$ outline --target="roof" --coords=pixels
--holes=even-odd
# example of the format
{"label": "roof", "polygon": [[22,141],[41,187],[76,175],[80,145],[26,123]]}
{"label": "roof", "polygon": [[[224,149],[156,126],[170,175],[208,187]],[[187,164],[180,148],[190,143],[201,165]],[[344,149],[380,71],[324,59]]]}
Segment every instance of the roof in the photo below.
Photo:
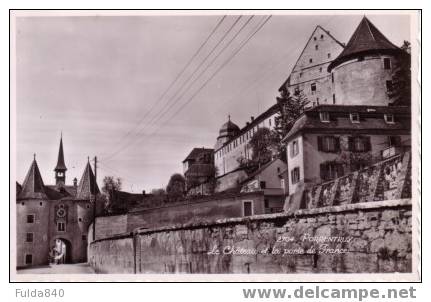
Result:
{"label": "roof", "polygon": [[55,185],[49,185],[45,186],[45,191],[47,195],[50,200],[69,199],[74,199],[76,195],[76,188],[73,186],[67,186],[63,185],[59,186]]}
{"label": "roof", "polygon": [[229,120],[225,123],[222,126],[219,131],[219,136],[235,135],[236,133],[240,131],[240,130],[239,126],[232,122],[229,116]]}
{"label": "roof", "polygon": [[214,165],[212,164],[192,164],[189,168],[185,173],[186,175],[184,176],[189,177],[195,177],[208,176],[212,176],[214,173]]}
{"label": "roof", "polygon": [[46,196],[44,184],[35,158],[34,159],[26,176],[19,194],[18,199],[47,199],[47,194]]}
{"label": "roof", "polygon": [[62,138],[61,136],[60,143],[58,157],[57,164],[54,170],[55,171],[66,171],[67,169],[64,161],[64,157],[63,146]]}
{"label": "roof", "polygon": [[22,187],[17,181],[16,183],[16,196],[18,196],[21,191]]}
{"label": "roof", "polygon": [[[307,110],[296,120],[292,128],[283,140],[284,141],[301,132],[307,132],[326,133],[335,131],[352,133],[361,131],[376,132],[376,133],[395,130],[410,131],[410,108],[406,106],[403,107],[399,106],[370,106],[322,105]],[[349,118],[349,113],[359,113],[362,120],[360,123],[352,123]],[[395,114],[395,123],[389,124],[384,121],[383,114]],[[328,112],[330,115],[330,122],[320,122],[319,112]]]}
{"label": "roof", "polygon": [[100,192],[94,176],[91,166],[89,162],[88,161],[84,171],[84,172],[81,178],[77,189],[76,198],[79,199],[90,199],[92,195],[101,193]]}
{"label": "roof", "polygon": [[211,148],[193,148],[191,152],[189,154],[183,161],[183,163],[189,160],[196,160],[202,153],[207,152],[211,153],[215,150]]}
{"label": "roof", "polygon": [[248,181],[249,181],[257,176],[269,167],[274,163],[277,161],[281,161],[282,162],[286,165],[280,158],[274,158],[274,159],[266,163],[256,170],[250,174],[249,173],[249,177],[242,182],[244,183]]}
{"label": "roof", "polygon": [[329,71],[339,64],[359,55],[372,52],[400,52],[401,54],[401,49],[388,40],[371,22],[368,18],[364,16],[360,23],[342,52],[328,67],[328,71]]}
{"label": "roof", "polygon": [[232,140],[236,139],[240,136],[247,132],[249,130],[256,126],[256,124],[260,123],[262,121],[277,112],[278,112],[279,108],[278,104],[274,104],[264,112],[258,116],[251,122],[245,126],[241,129],[240,129],[238,133],[222,145],[217,149],[214,151],[217,151],[232,142]]}

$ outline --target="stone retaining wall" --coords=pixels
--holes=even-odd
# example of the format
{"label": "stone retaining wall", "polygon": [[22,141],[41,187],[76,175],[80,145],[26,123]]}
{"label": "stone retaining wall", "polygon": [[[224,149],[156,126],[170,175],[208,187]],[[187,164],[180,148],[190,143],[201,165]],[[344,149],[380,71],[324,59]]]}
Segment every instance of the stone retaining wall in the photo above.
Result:
{"label": "stone retaining wall", "polygon": [[[96,271],[108,273],[124,272],[133,273],[322,273],[364,273],[411,272],[412,239],[412,216],[410,199],[398,199],[297,210],[292,213],[269,214],[219,220],[211,222],[191,223],[181,225],[150,229],[138,229],[130,234],[98,240],[90,244],[89,258]],[[327,240],[324,242],[316,242],[316,240]]]}

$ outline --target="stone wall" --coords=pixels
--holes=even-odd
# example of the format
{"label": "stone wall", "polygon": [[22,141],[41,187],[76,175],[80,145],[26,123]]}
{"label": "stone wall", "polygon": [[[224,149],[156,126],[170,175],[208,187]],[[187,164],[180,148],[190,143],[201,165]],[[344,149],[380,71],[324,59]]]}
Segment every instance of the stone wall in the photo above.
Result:
{"label": "stone wall", "polygon": [[411,199],[398,199],[298,210],[293,213],[285,213],[226,219],[210,222],[200,222],[154,229],[139,229],[129,236],[108,238],[91,242],[89,255],[90,263],[98,272],[111,273],[119,272],[154,273],[348,273],[368,273],[411,272],[412,238],[412,216]]}

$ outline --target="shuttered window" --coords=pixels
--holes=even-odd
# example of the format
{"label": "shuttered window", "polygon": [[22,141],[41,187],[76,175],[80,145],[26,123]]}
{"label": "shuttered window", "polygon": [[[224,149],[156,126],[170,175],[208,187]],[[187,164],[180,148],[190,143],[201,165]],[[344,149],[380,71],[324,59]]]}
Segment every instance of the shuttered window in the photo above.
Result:
{"label": "shuttered window", "polygon": [[372,147],[371,146],[370,137],[358,136],[354,137],[349,137],[348,139],[349,151],[356,152],[366,152],[371,151]]}
{"label": "shuttered window", "polygon": [[317,136],[318,142],[318,150],[324,152],[336,152],[340,151],[340,139],[339,137],[331,136],[319,136],[318,138]]}
{"label": "shuttered window", "polygon": [[320,176],[323,181],[328,181],[337,178],[342,177],[344,174],[344,170],[342,164],[334,162],[330,162],[328,163],[324,163],[320,164]]}

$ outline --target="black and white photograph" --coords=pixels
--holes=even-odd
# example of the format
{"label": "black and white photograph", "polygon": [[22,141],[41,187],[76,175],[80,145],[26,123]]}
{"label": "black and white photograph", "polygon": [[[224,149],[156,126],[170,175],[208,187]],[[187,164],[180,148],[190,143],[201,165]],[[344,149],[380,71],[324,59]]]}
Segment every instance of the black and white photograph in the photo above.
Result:
{"label": "black and white photograph", "polygon": [[292,11],[217,10],[175,11],[11,10],[10,15],[10,77],[11,85],[10,264],[11,278],[18,281],[59,280],[87,281],[146,280],[236,281],[349,280],[419,281],[420,245],[419,149],[420,131],[418,124],[420,100],[418,84],[420,12],[414,10]]}

